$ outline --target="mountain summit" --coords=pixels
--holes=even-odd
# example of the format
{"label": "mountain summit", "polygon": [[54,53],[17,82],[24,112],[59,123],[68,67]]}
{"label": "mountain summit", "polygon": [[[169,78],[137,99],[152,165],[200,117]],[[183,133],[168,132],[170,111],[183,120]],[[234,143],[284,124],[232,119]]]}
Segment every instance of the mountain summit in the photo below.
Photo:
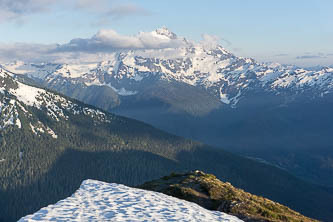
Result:
{"label": "mountain summit", "polygon": [[163,27],[156,29],[154,32],[158,35],[165,36],[171,39],[177,39],[177,35],[169,30],[167,27]]}
{"label": "mountain summit", "polygon": [[173,173],[158,180],[147,182],[140,186],[140,188],[159,192],[196,203],[205,208],[211,210],[216,210],[236,216],[241,219],[248,222],[274,222],[283,221],[306,222],[311,222],[318,221],[306,217],[296,212],[285,206],[262,197],[256,196],[234,187],[229,183],[225,183],[217,179],[214,175],[205,173],[201,171],[197,170],[188,173],[180,174]]}

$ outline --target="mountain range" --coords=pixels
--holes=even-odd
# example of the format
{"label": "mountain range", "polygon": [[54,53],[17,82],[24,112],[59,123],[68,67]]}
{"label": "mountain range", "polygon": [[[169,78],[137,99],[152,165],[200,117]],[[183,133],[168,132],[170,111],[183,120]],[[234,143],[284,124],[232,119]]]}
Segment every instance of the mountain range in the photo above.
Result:
{"label": "mountain range", "polygon": [[179,47],[158,49],[118,50],[106,56],[102,61],[87,63],[52,63],[48,62],[35,64],[19,61],[2,65],[4,69],[16,74],[20,74],[30,78],[38,84],[84,102],[114,113],[143,121],[170,133],[200,141],[218,147],[222,147],[232,152],[270,164],[286,170],[303,179],[333,188],[333,154],[331,133],[333,129],[333,118],[331,114],[333,107],[333,67],[302,68],[289,65],[259,63],[250,58],[237,57],[215,42],[194,42],[178,36],[165,27],[151,32],[156,38],[180,41]]}
{"label": "mountain range", "polygon": [[[184,38],[182,47],[176,48],[134,50],[125,50],[112,53],[105,57],[106,60],[92,63],[66,64],[43,63],[39,64],[26,63],[18,61],[4,65],[8,70],[26,75],[43,81],[53,88],[59,87],[66,82],[75,84],[82,83],[86,86],[107,86],[120,96],[130,96],[140,94],[145,90],[143,86],[154,80],[164,80],[170,82],[174,81],[199,88],[216,97],[220,102],[235,108],[240,100],[246,100],[250,93],[260,91],[281,97],[292,96],[289,100],[293,100],[302,95],[306,95],[313,99],[317,97],[323,98],[332,93],[333,85],[333,67],[299,68],[295,66],[286,66],[275,63],[269,64],[258,63],[254,59],[238,57],[228,51],[216,43],[196,43],[189,41]],[[165,28],[154,30],[154,35],[160,38],[178,39],[177,35]]]}
{"label": "mountain range", "polygon": [[0,121],[0,197],[0,221],[15,221],[22,217],[50,204],[69,196],[79,187],[82,181],[89,178],[109,182],[134,185],[175,172],[180,172],[198,169],[214,174],[223,181],[229,181],[234,185],[249,192],[266,197],[286,205],[310,217],[326,220],[333,217],[331,203],[333,199],[333,195],[330,190],[320,186],[311,184],[291,175],[287,172],[273,166],[246,158],[190,140],[166,133],[142,122],[113,114],[62,95],[52,91],[27,84],[28,80],[0,67],[0,108],[1,112]]}

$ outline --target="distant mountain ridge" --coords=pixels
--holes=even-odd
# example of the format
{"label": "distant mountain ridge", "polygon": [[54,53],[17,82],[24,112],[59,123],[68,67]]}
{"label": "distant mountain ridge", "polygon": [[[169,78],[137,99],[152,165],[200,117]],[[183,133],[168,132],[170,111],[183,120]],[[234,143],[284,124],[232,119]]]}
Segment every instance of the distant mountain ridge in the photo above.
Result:
{"label": "distant mountain ridge", "polygon": [[52,88],[57,88],[59,84],[69,83],[74,84],[82,83],[87,86],[108,86],[121,96],[130,96],[142,92],[142,86],[154,79],[179,82],[199,87],[219,99],[222,103],[235,107],[240,99],[246,99],[248,92],[259,91],[284,96],[297,96],[308,93],[309,99],[316,97],[322,97],[333,92],[333,68],[329,67],[305,68],[275,64],[270,65],[259,63],[252,59],[239,57],[229,52],[217,43],[195,43],[179,37],[165,28],[152,31],[161,38],[178,39],[184,43],[177,48],[155,49],[124,51],[115,52],[107,56],[105,61],[88,64],[54,64],[50,63],[36,64],[30,64],[19,62],[3,65],[9,70],[15,73],[23,73],[29,76],[40,80]]}
{"label": "distant mountain ridge", "polygon": [[24,116],[24,118],[33,118],[32,122],[29,122],[32,132],[37,135],[44,133],[48,134],[56,139],[58,137],[51,128],[39,121],[35,123],[36,119],[34,119],[33,114],[26,110],[25,106],[30,106],[41,110],[45,110],[50,118],[56,121],[63,119],[68,120],[68,112],[74,115],[86,115],[94,119],[96,124],[97,122],[104,123],[110,123],[111,117],[97,109],[93,109],[86,107],[82,107],[65,98],[53,93],[40,88],[38,88],[24,84],[14,79],[13,74],[0,68],[0,91],[2,94],[2,101],[0,101],[0,108],[2,117],[0,124],[2,130],[11,125],[14,125],[20,129],[22,126],[20,117]]}

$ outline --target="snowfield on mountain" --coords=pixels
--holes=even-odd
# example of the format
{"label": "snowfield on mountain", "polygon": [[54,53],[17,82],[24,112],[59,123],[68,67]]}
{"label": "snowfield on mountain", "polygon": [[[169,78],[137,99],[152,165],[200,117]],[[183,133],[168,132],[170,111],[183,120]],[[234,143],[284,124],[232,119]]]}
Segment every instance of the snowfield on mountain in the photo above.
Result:
{"label": "snowfield on mountain", "polygon": [[[69,112],[75,115],[80,114],[89,116],[97,121],[104,122],[110,122],[104,113],[96,109],[92,109],[87,107],[82,107],[63,97],[43,89],[27,85],[15,80],[13,74],[0,68],[0,93],[2,94],[0,102],[0,109],[2,120],[0,123],[0,129],[3,129],[10,125],[15,125],[19,128],[21,128],[21,121],[19,113],[25,114],[25,117],[32,118],[33,115],[26,110],[25,105],[39,109],[46,109],[48,116],[57,121],[61,119],[68,119],[68,116],[64,113]],[[41,121],[36,122],[31,119],[30,126],[34,134],[46,133],[50,135],[56,140],[57,136],[51,128],[44,125]]]}
{"label": "snowfield on mountain", "polygon": [[80,187],[72,196],[60,201],[53,205],[48,206],[31,215],[21,218],[19,222],[46,221],[136,221],[181,221],[185,222],[194,221],[214,221],[239,222],[243,221],[236,217],[220,212],[207,210],[194,203],[189,202],[160,193],[133,188],[118,184],[112,183],[107,183],[94,180],[85,180]]}

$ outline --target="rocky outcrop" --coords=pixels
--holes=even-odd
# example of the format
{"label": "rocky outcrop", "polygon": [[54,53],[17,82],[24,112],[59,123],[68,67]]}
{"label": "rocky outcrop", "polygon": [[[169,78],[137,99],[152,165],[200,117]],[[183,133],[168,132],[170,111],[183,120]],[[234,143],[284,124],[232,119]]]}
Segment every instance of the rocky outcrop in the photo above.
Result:
{"label": "rocky outcrop", "polygon": [[189,201],[194,202],[207,209],[221,211],[236,216],[244,221],[257,222],[261,221],[274,222],[281,221],[304,222],[317,221],[306,217],[297,212],[294,211],[287,207],[260,196],[253,195],[241,189],[237,189],[227,182],[222,182],[213,175],[199,171],[195,171],[183,174],[171,174],[170,176],[166,176],[158,180],[147,182],[138,187],[159,192]]}

